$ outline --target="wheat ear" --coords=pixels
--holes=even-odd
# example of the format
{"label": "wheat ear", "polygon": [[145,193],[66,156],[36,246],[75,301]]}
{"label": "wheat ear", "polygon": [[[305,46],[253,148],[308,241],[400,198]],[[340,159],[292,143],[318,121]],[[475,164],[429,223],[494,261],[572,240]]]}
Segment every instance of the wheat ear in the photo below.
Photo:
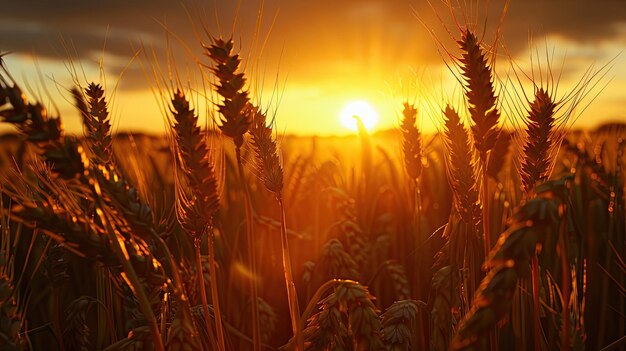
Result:
{"label": "wheat ear", "polygon": [[521,163],[521,170],[523,190],[527,193],[534,188],[536,184],[545,181],[549,176],[551,160],[550,154],[553,150],[554,142],[554,128],[555,120],[554,116],[556,104],[544,89],[538,89],[535,94],[535,99],[530,105],[527,118],[527,133],[528,139],[524,147],[524,158]]}
{"label": "wheat ear", "polygon": [[239,54],[234,54],[233,49],[234,44],[233,40],[225,40],[218,38],[213,40],[213,44],[204,47],[208,56],[212,59],[215,64],[211,69],[218,81],[215,85],[216,91],[223,98],[222,102],[218,107],[221,117],[219,127],[223,134],[233,139],[234,143],[238,148],[242,146],[244,140],[243,137],[250,126],[252,122],[250,114],[246,113],[249,101],[248,92],[244,90],[246,80],[243,72],[238,72],[241,61]]}
{"label": "wheat ear", "polygon": [[422,171],[422,154],[423,154],[421,138],[421,134],[417,126],[417,110],[414,105],[408,103],[404,103],[404,108],[402,114],[402,118],[400,128],[402,135],[402,148],[404,159],[404,164],[410,177],[415,180],[420,178]]}
{"label": "wheat ear", "polygon": [[[308,325],[304,332],[305,339],[309,344],[308,350],[315,350],[344,349],[344,339],[347,335],[348,329],[352,335],[354,350],[384,350],[380,334],[381,325],[377,314],[377,310],[373,303],[374,297],[369,293],[368,289],[357,282],[346,280],[333,280],[321,286],[316,295],[333,285],[335,291],[319,302],[320,311],[309,319]],[[348,324],[347,329],[341,318],[341,313],[346,313]]]}
{"label": "wheat ear", "polygon": [[85,90],[85,95],[87,98],[87,115],[85,119],[87,132],[87,139],[92,150],[92,159],[96,161],[100,164],[108,164],[111,162],[112,154],[111,144],[112,146],[111,127],[109,113],[107,109],[107,103],[104,96],[104,90],[100,84],[90,83]]}
{"label": "wheat ear", "polygon": [[417,301],[411,300],[402,300],[394,302],[381,316],[382,326],[381,332],[382,336],[382,340],[385,345],[386,350],[393,351],[407,351],[411,349],[411,344],[412,324],[415,321],[419,311],[419,305]]}
{"label": "wheat ear", "polygon": [[448,105],[443,112],[444,118],[444,133],[445,137],[444,142],[447,152],[448,177],[454,195],[455,205],[464,222],[471,225],[477,236],[480,232],[480,225],[481,217],[477,186],[474,174],[475,174],[474,167],[471,162],[472,158],[471,153],[469,137],[466,129],[463,125],[458,114],[452,107]]}

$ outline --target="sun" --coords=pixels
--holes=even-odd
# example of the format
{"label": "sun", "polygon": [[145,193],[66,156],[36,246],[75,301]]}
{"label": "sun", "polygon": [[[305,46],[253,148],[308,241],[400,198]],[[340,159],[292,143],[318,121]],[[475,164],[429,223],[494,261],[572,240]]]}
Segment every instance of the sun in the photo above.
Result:
{"label": "sun", "polygon": [[347,103],[340,113],[340,121],[343,126],[351,130],[356,131],[357,129],[357,124],[355,116],[359,117],[367,130],[372,130],[378,121],[379,117],[377,112],[371,104],[365,101],[359,100]]}

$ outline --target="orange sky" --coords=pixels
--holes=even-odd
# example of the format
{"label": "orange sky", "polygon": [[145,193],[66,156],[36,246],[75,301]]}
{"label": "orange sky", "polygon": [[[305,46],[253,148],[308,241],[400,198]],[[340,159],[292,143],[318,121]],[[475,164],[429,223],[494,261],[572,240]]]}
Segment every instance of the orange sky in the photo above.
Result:
{"label": "orange sky", "polygon": [[[259,1],[242,0],[234,32],[244,56],[251,55],[248,65],[251,89],[261,102],[275,112],[280,133],[329,135],[351,133],[340,121],[340,112],[349,101],[358,100],[368,101],[380,115],[376,129],[395,127],[403,100],[417,101],[422,108],[422,127],[431,131],[440,105],[449,101],[458,104],[460,87],[443,63],[435,43],[419,20],[418,15],[453,54],[458,52],[434,12],[424,0],[329,0],[307,1],[268,0],[264,2],[259,41],[254,45]],[[79,132],[78,116],[66,101],[72,80],[66,64],[69,51],[74,51],[86,72],[78,78],[82,84],[99,79],[98,60],[102,57],[109,92],[113,91],[119,73],[128,65],[110,108],[117,130],[140,130],[159,133],[165,130],[159,103],[149,88],[155,85],[143,72],[154,60],[143,54],[128,64],[140,41],[157,52],[162,64],[167,41],[162,27],[167,26],[172,33],[168,50],[175,56],[184,79],[199,88],[201,79],[194,57],[207,64],[195,33],[203,22],[213,34],[230,32],[237,8],[237,1],[180,2],[137,0],[131,4],[118,0],[104,2],[68,0],[51,5],[43,0],[27,0],[9,5],[0,15],[0,50],[13,52],[4,59],[14,76],[29,82],[33,92],[54,109],[41,86],[42,80],[63,116],[68,130]],[[558,91],[562,96],[572,89],[591,65],[602,66],[618,55],[626,42],[626,2],[606,0],[556,0],[547,2],[538,0],[513,0],[504,27],[498,62],[499,81],[505,84],[513,66],[520,72],[529,68],[530,56],[542,58],[545,69],[546,47],[556,74],[562,73]],[[589,127],[605,121],[626,121],[626,104],[621,92],[626,91],[626,57],[617,56],[607,75],[583,102],[575,115],[600,91],[600,95],[580,117],[576,126]],[[502,2],[491,0],[486,39],[492,41]],[[519,84],[509,85],[502,103],[506,117],[516,116],[513,89],[519,90]],[[443,23],[456,35],[456,28],[450,14],[438,6]],[[484,18],[482,5],[476,10],[468,5],[464,12],[478,12]],[[261,44],[268,32],[267,45]],[[37,65],[44,78],[37,76]],[[528,42],[532,32],[533,44]]]}

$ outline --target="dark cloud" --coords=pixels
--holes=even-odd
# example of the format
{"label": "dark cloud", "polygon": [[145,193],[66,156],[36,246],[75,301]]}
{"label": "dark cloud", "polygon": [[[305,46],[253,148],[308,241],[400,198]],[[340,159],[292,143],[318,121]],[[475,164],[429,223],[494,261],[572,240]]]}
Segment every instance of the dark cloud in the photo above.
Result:
{"label": "dark cloud", "polygon": [[[38,57],[65,60],[71,57],[94,62],[101,58],[102,50],[106,47],[106,53],[114,58],[105,62],[106,68],[113,72],[119,72],[126,66],[137,49],[143,45],[149,48],[155,48],[160,58],[164,60],[167,31],[194,45],[196,55],[201,55],[201,49],[196,40],[196,34],[204,22],[210,28],[215,28],[218,24],[212,19],[222,17],[226,20],[229,12],[232,19],[237,4],[227,1],[219,1],[219,7],[212,1],[204,1],[201,7],[198,3],[187,3],[184,7],[182,2],[163,0],[142,0],[132,1],[110,0],[104,1],[82,0],[64,0],[58,1],[37,0],[15,1],[3,5],[3,11],[0,11],[0,51],[34,54]],[[147,83],[140,65],[132,65],[127,69],[122,86],[126,88],[147,88]]]}
{"label": "dark cloud", "polygon": [[528,0],[524,1],[512,1],[509,18],[516,29],[522,29],[526,26],[536,30],[541,30],[547,33],[559,34],[576,41],[582,41],[608,39],[618,34],[616,30],[617,24],[626,22],[626,1],[618,0],[561,0],[553,1]]}

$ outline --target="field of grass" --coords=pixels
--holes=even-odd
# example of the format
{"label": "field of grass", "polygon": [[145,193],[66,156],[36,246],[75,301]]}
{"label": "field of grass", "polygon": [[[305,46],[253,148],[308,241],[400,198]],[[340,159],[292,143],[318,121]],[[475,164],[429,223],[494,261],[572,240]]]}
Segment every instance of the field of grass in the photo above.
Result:
{"label": "field of grass", "polygon": [[[84,126],[84,136],[67,135],[60,117],[44,109],[44,103],[27,96],[3,63],[0,73],[0,120],[18,131],[1,139],[0,350],[564,350],[622,350],[626,348],[626,227],[623,165],[626,127],[616,124],[593,131],[571,131],[569,120],[598,78],[592,71],[567,95],[555,96],[555,82],[535,81],[530,98],[507,108],[492,69],[494,56],[472,28],[461,28],[451,64],[465,98],[458,106],[442,104],[438,116],[427,116],[408,102],[396,110],[402,116],[397,130],[371,134],[360,124],[358,137],[278,137],[271,116],[250,96],[248,80],[232,39],[208,38],[203,70],[214,84],[210,102],[218,106],[216,122],[201,128],[202,114],[194,110],[195,94],[177,80],[165,81],[159,90],[170,126],[163,136],[112,134],[107,94],[99,83],[68,87]],[[426,134],[417,128],[422,117],[440,121],[438,134]],[[505,113],[521,111],[515,123],[506,123]]]}

